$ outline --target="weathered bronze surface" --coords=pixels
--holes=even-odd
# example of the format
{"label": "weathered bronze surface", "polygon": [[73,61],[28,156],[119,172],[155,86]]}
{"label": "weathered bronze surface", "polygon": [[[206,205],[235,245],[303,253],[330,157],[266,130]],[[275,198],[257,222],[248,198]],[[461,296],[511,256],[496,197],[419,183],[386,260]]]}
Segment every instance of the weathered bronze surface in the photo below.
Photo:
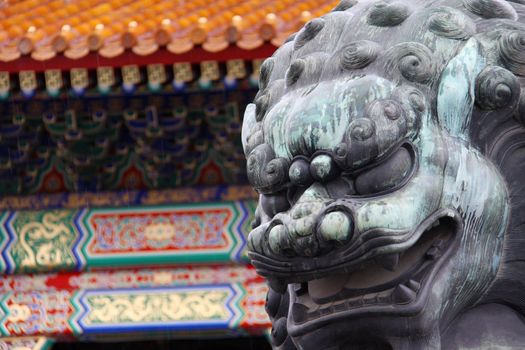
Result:
{"label": "weathered bronze surface", "polygon": [[410,0],[391,1],[343,0],[333,11],[308,23],[262,65],[260,91],[245,113],[242,135],[250,182],[260,195],[257,217],[249,237],[250,256],[259,273],[267,278],[271,287],[266,306],[273,323],[272,342],[274,349],[521,349],[525,347],[525,59],[525,0]]}

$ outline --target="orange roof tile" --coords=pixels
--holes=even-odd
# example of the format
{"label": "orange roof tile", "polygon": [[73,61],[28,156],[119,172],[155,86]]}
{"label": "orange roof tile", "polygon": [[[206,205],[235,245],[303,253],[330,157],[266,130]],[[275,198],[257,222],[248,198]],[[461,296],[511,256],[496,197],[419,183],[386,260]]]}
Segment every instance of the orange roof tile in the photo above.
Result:
{"label": "orange roof tile", "polygon": [[327,12],[337,4],[338,0],[178,0],[11,0],[0,9],[0,61],[11,61],[28,54],[35,60],[46,60],[62,54],[71,59],[83,58],[91,52],[97,52],[104,57],[116,57],[128,49],[139,55],[149,55],[164,46],[171,52],[177,54],[188,52],[198,45],[208,52],[218,52],[233,44],[243,49],[255,49],[268,40],[278,47],[293,32],[311,18]]}

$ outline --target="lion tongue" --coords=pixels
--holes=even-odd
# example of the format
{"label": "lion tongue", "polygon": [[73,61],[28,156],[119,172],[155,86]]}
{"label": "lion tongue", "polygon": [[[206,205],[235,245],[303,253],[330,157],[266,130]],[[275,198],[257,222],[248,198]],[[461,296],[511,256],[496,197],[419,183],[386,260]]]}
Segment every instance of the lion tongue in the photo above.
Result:
{"label": "lion tongue", "polygon": [[336,296],[345,290],[361,290],[365,294],[367,289],[391,281],[400,275],[402,271],[390,271],[381,266],[374,259],[361,264],[360,269],[348,274],[333,275],[321,279],[313,280],[308,282],[308,292],[313,300],[319,301]]}
{"label": "lion tongue", "polygon": [[[444,235],[437,227],[433,229],[431,234],[425,234],[418,240],[416,244],[404,252],[401,257],[397,254],[382,255],[364,262],[359,265],[356,270],[349,273],[329,276],[321,279],[313,280],[308,282],[308,292],[312,299],[317,302],[323,302],[338,296],[359,295],[366,294],[372,291],[382,290],[390,288],[399,280],[410,276],[404,276],[416,267],[427,257],[432,253],[441,252],[443,243],[447,237],[447,230]],[[435,254],[431,256],[434,258]]]}

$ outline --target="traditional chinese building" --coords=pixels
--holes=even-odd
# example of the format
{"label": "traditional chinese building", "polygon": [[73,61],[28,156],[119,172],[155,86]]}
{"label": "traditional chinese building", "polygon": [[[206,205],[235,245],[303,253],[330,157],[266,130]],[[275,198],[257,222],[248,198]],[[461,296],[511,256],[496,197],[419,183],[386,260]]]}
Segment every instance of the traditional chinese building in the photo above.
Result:
{"label": "traditional chinese building", "polygon": [[85,341],[214,338],[262,336],[270,326],[264,309],[266,285],[249,264],[244,252],[245,238],[255,206],[256,195],[246,183],[244,155],[239,141],[243,111],[256,95],[260,63],[305,22],[332,9],[336,0],[174,0],[4,0],[0,6],[0,253],[0,349],[70,349],[76,343]]}

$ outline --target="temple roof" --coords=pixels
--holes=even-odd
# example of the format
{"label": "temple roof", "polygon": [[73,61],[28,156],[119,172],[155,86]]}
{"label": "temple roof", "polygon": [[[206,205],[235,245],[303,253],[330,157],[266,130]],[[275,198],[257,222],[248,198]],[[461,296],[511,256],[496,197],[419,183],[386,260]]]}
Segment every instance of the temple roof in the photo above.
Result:
{"label": "temple roof", "polygon": [[113,58],[130,51],[138,56],[146,56],[163,49],[176,55],[186,53],[197,47],[207,52],[220,52],[233,45],[244,50],[253,50],[268,42],[278,46],[292,33],[309,20],[329,11],[339,1],[329,0],[195,0],[164,1],[142,0],[21,0],[6,0],[0,10],[0,62],[9,62],[25,56],[37,61],[45,61],[60,55],[75,60],[94,53],[104,58]]}

